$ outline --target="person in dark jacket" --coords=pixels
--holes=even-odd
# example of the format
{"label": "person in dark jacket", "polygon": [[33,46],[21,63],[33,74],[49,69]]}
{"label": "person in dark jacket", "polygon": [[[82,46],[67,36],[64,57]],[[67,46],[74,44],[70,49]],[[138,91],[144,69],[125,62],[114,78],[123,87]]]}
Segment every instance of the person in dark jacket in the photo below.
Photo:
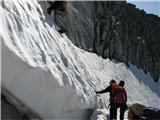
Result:
{"label": "person in dark jacket", "polygon": [[48,8],[47,9],[48,14],[52,15],[51,14],[52,10],[58,10],[63,12],[66,11],[67,5],[67,1],[65,0],[60,1],[48,2],[52,5]]}
{"label": "person in dark jacket", "polygon": [[113,91],[113,96],[115,103],[116,109],[115,110],[115,114],[117,117],[117,109],[120,108],[120,120],[124,120],[124,114],[127,109],[128,108],[126,103],[127,101],[127,95],[126,91],[124,87],[125,83],[124,81],[120,81],[118,87],[114,89],[116,90]]}
{"label": "person in dark jacket", "polygon": [[110,82],[110,85],[105,89],[101,91],[94,91],[98,94],[102,94],[108,92],[110,93],[110,120],[116,119],[116,112],[115,114],[116,110],[115,103],[113,97],[112,98],[113,94],[112,96],[113,92],[113,89],[117,86],[118,86],[115,80],[112,79]]}

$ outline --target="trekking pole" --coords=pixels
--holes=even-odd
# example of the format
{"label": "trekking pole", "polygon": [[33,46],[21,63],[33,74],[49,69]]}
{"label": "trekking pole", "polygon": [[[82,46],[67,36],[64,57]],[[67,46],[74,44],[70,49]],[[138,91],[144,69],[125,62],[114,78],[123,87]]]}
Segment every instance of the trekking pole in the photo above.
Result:
{"label": "trekking pole", "polygon": [[100,109],[103,109],[105,105],[106,108],[103,98],[98,94],[95,90],[94,91],[96,94],[97,101],[96,99],[97,103],[97,107]]}
{"label": "trekking pole", "polygon": [[100,108],[99,102],[99,98],[100,96],[96,91],[93,87],[93,89],[96,95],[96,99],[94,100],[96,100],[96,104],[97,108]]}
{"label": "trekking pole", "polygon": [[98,93],[96,99],[97,97],[97,108],[101,109],[101,98],[99,94]]}
{"label": "trekking pole", "polygon": [[95,94],[97,95],[97,106],[99,109],[103,109],[103,103],[104,105],[103,99],[99,94]]}

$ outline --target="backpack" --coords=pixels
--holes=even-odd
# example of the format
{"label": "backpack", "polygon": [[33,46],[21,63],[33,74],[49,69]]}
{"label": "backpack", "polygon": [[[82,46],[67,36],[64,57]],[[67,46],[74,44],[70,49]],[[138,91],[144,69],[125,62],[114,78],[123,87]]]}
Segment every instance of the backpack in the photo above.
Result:
{"label": "backpack", "polygon": [[126,89],[120,86],[118,86],[114,89],[113,94],[113,98],[116,103],[121,103],[119,104],[124,103],[126,102],[125,93],[126,91],[124,90]]}
{"label": "backpack", "polygon": [[148,118],[153,119],[160,119],[160,109],[151,107],[146,107],[143,111],[143,115]]}
{"label": "backpack", "polygon": [[113,92],[118,86],[118,84],[117,83],[113,83],[111,84],[112,90]]}
{"label": "backpack", "polygon": [[118,89],[118,84],[116,83],[112,83],[111,86],[112,89],[111,100],[114,100],[114,92],[117,87]]}

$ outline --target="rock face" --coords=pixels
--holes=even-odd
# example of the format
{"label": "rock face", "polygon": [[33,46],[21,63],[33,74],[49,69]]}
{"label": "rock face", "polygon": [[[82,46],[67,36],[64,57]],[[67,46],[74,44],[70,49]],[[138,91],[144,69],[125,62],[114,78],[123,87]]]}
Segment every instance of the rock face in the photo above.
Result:
{"label": "rock face", "polygon": [[61,13],[56,11],[54,15],[56,22],[60,27],[65,28],[66,33],[72,40],[75,45],[82,48],[96,53],[104,58],[116,59],[126,63],[130,62],[134,64],[143,69],[146,73],[149,72],[155,80],[158,80],[160,73],[160,44],[159,40],[160,36],[160,18],[157,16],[151,14],[147,14],[142,10],[137,9],[135,5],[129,4],[124,1],[113,1],[115,2],[104,1],[98,2],[92,1],[88,2],[83,1],[79,2],[68,2],[68,6],[66,13]]}
{"label": "rock face", "polygon": [[[127,4],[126,2],[97,2],[96,5],[97,10],[95,16],[96,21],[95,22],[95,31],[95,37],[93,46],[94,50],[97,54],[102,56],[103,58],[107,58],[116,59],[122,61],[126,63],[130,62],[136,65],[140,68],[142,68],[145,72],[149,71],[154,79],[158,80],[160,73],[160,49],[159,51],[160,44],[159,40],[160,36],[160,18],[154,15],[148,15],[143,11],[141,11],[135,8],[135,6],[131,4]],[[97,9],[101,7],[101,10]]]}
{"label": "rock face", "polygon": [[[94,34],[94,13],[93,15],[94,9],[94,4],[96,3],[92,2],[88,1],[89,2],[83,1],[69,1],[67,5],[67,11],[64,13],[63,13],[59,11],[52,11],[52,15],[55,19],[55,21],[58,25],[61,28],[65,29],[65,32],[67,35],[72,41],[76,46],[80,47],[85,50],[89,48],[92,48],[93,44]],[[48,3],[50,2],[39,1],[40,4],[44,10],[48,8],[51,4]]]}

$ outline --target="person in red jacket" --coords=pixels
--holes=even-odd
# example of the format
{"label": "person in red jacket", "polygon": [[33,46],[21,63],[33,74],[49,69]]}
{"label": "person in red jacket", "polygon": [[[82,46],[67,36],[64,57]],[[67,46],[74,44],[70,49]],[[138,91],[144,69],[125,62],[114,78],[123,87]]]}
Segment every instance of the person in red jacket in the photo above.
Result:
{"label": "person in red jacket", "polygon": [[125,83],[124,81],[120,81],[118,87],[114,90],[113,94],[113,98],[115,102],[116,109],[115,110],[115,114],[117,117],[117,109],[120,108],[120,120],[123,120],[124,118],[124,114],[127,109],[128,108],[126,103],[127,101],[127,95],[126,91],[124,87]]}
{"label": "person in red jacket", "polygon": [[113,97],[113,93],[114,89],[118,86],[115,80],[112,79],[109,83],[110,85],[105,89],[101,91],[94,91],[98,94],[102,94],[108,92],[110,93],[110,120],[112,120],[116,119],[116,110],[115,103]]}

